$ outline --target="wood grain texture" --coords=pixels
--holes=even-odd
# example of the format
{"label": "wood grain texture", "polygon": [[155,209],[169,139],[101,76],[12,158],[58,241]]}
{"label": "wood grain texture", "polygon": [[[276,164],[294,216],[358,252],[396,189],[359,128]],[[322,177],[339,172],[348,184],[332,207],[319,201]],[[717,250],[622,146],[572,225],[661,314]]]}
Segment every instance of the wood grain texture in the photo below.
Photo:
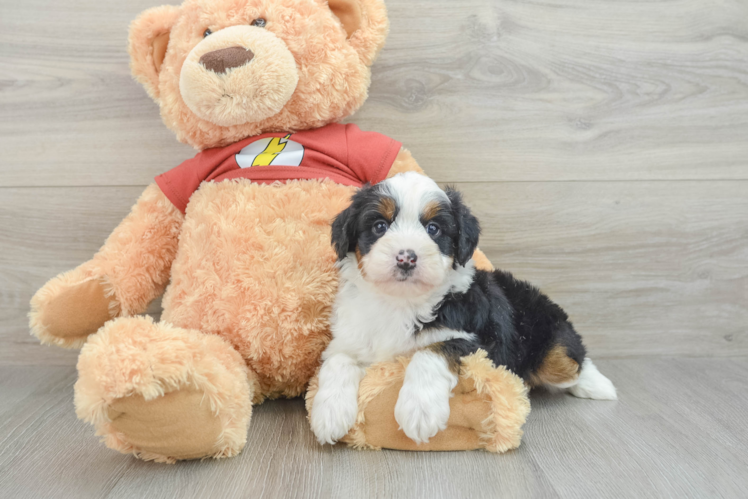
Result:
{"label": "wood grain texture", "polygon": [[[10,188],[0,189],[0,302],[0,364],[75,364],[78,351],[40,346],[38,340],[29,333],[27,315],[31,297],[45,282],[61,272],[71,269],[92,257],[119,222],[125,217],[145,186],[138,187],[83,188]],[[158,302],[151,311],[158,312]]]}
{"label": "wood grain texture", "polygon": [[[496,265],[540,287],[567,310],[594,357],[616,357],[666,355],[701,356],[748,356],[748,181],[682,181],[674,182],[580,182],[456,184],[484,226],[481,247]],[[49,278],[90,258],[145,187],[62,187],[58,188],[4,188],[0,200],[0,222],[4,229],[0,250],[0,364],[74,364],[75,352],[40,345],[28,332],[26,314],[30,297]],[[150,312],[158,313],[158,304],[153,305]]]}
{"label": "wood grain texture", "polygon": [[537,285],[566,309],[594,356],[691,355],[748,355],[748,182],[725,181],[613,182],[458,184],[484,227],[481,247],[495,265]]}
{"label": "wood grain texture", "polygon": [[537,390],[532,395],[533,410],[526,425],[524,442],[518,450],[500,456],[482,452],[363,452],[341,446],[319,447],[310,431],[301,399],[266,402],[255,409],[245,450],[236,459],[186,462],[172,466],[145,462],[108,450],[95,439],[91,428],[75,419],[72,402],[73,367],[0,367],[0,431],[0,497],[61,497],[158,498],[191,497],[244,498],[304,497],[391,498],[414,497],[741,497],[748,487],[748,439],[743,416],[748,410],[748,358],[733,359],[603,360],[597,365],[618,385],[619,402],[588,401]]}
{"label": "wood grain texture", "polygon": [[[255,410],[246,451],[235,459],[163,465],[142,462],[103,448],[89,427],[75,419],[72,402],[77,352],[42,346],[28,334],[26,314],[30,297],[49,278],[90,258],[154,176],[195,154],[161,124],[157,107],[130,77],[126,49],[127,25],[141,10],[173,0],[65,0],[0,0],[0,381],[0,497],[657,497],[744,496],[748,488],[748,434],[743,423],[748,406],[748,107],[748,4],[742,0],[608,0],[596,2],[585,0],[387,0],[392,26],[389,41],[374,67],[370,99],[351,121],[402,140],[430,175],[443,183],[457,183],[484,225],[482,248],[496,264],[540,286],[568,310],[602,371],[617,384],[621,400],[616,403],[587,401],[535,392],[523,446],[510,454],[371,452],[318,446],[311,435],[301,400],[267,402]],[[722,359],[667,359],[662,356],[710,356]],[[158,301],[149,311],[158,317]]]}
{"label": "wood grain texture", "polygon": [[[715,3],[701,0],[615,1],[560,0],[553,2],[506,0],[388,0],[392,28],[388,44],[374,68],[370,100],[352,120],[363,128],[391,134],[411,149],[424,168],[440,181],[700,179],[748,179],[748,5],[742,0],[725,0]],[[158,108],[129,76],[126,48],[127,25],[139,11],[165,1],[70,0],[62,3],[49,0],[0,0],[0,116],[0,148],[3,152],[0,186],[141,185],[194,154],[189,147],[178,144],[158,119]]]}

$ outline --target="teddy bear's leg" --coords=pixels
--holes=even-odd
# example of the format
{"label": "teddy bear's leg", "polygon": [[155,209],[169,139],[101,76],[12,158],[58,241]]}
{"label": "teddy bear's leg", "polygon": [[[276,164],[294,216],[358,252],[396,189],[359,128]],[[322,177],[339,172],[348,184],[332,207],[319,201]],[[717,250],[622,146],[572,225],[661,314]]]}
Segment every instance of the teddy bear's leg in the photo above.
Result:
{"label": "teddy bear's leg", "polygon": [[70,271],[53,278],[38,291],[31,300],[30,329],[42,342],[67,347],[79,347],[108,320],[118,316],[125,316],[142,313],[151,301],[162,293],[169,280],[170,268],[176,252],[179,233],[184,217],[165,196],[155,183],[146,189],[129,214],[114,231],[93,259]]}
{"label": "teddy bear's leg", "polygon": [[253,398],[256,392],[256,378],[237,351],[220,337],[152,321],[149,317],[116,318],[91,336],[81,351],[78,363],[79,378],[75,386],[75,404],[78,417],[94,425],[98,436],[102,435],[107,446],[123,453],[133,453],[143,459],[172,463],[177,460],[211,457],[217,458],[235,456],[245,445]]}
{"label": "teddy bear's leg", "polygon": [[[406,367],[410,361],[405,359],[371,366],[359,386],[358,403],[358,412],[355,425],[342,440],[352,446],[359,448],[415,450],[427,451],[464,450],[483,448],[492,452],[502,452],[519,447],[522,435],[522,429],[530,409],[526,386],[521,379],[503,367],[494,367],[484,351],[480,350],[473,354],[462,358],[459,380],[449,401],[449,416],[446,427],[426,442],[418,444],[404,433],[397,421],[395,408],[406,376]],[[306,401],[311,420],[314,414],[314,400],[318,390],[319,379],[315,376],[310,382]]]}

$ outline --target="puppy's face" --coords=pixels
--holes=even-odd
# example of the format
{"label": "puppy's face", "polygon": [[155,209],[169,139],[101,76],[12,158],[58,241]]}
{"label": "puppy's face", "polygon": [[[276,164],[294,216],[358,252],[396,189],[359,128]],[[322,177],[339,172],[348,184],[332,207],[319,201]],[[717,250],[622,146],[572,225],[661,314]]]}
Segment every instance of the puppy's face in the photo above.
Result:
{"label": "puppy's face", "polygon": [[386,294],[405,297],[424,294],[445,283],[451,270],[468,262],[477,246],[480,229],[477,221],[463,204],[459,192],[449,189],[445,192],[431,179],[417,173],[404,173],[376,185],[365,187],[354,196],[350,207],[337,216],[333,224],[332,241],[339,259],[355,258],[362,277]]}

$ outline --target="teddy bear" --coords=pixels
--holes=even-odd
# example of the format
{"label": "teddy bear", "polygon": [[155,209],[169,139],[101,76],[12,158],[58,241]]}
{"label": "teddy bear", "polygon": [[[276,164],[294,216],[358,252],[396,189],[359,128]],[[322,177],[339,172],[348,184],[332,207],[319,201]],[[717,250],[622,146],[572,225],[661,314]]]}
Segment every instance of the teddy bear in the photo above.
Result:
{"label": "teddy bear", "polygon": [[[159,106],[162,119],[180,141],[196,148],[197,156],[157,176],[91,260],[50,280],[31,298],[30,329],[43,343],[80,349],[74,405],[79,418],[93,425],[107,447],[148,460],[171,463],[178,460],[234,456],[244,448],[253,406],[269,398],[313,395],[320,355],[330,339],[329,317],[338,281],[330,238],[330,222],[348,205],[355,188],[407,171],[423,172],[408,151],[395,139],[342,122],[366,101],[373,61],[384,44],[388,29],[387,9],[381,0],[187,0],[179,6],[161,6],[144,11],[130,26],[129,45],[132,73]],[[518,446],[529,407],[523,382],[479,353],[463,361],[461,382],[455,390],[449,426],[427,443],[416,445],[399,430],[392,414],[406,359],[371,367],[361,386],[360,415],[346,441],[355,447],[411,449],[487,449],[499,452]],[[150,302],[162,295],[163,314],[158,322],[143,314]],[[480,250],[473,256],[478,266],[492,267]]]}

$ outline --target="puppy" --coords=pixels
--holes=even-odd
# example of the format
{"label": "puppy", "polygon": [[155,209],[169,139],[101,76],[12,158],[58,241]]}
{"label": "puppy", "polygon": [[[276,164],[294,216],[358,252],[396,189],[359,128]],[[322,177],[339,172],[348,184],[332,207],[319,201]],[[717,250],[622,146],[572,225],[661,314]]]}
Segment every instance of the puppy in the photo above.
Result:
{"label": "puppy", "polygon": [[441,190],[433,180],[415,173],[404,173],[356,192],[349,208],[338,215],[332,226],[332,242],[338,256],[340,284],[332,315],[332,340],[322,356],[318,391],[314,400],[311,424],[319,443],[333,443],[345,436],[356,421],[358,388],[367,366],[413,353],[395,409],[395,417],[403,432],[417,443],[426,442],[447,425],[451,392],[457,383],[461,358],[483,348],[496,366],[503,365],[525,380],[529,386],[544,385],[564,389],[578,397],[597,399],[617,399],[614,386],[585,355],[585,347],[563,310],[530,284],[517,280],[508,272],[476,270],[472,259],[480,234],[479,223],[463,203],[460,194],[453,189]]}

